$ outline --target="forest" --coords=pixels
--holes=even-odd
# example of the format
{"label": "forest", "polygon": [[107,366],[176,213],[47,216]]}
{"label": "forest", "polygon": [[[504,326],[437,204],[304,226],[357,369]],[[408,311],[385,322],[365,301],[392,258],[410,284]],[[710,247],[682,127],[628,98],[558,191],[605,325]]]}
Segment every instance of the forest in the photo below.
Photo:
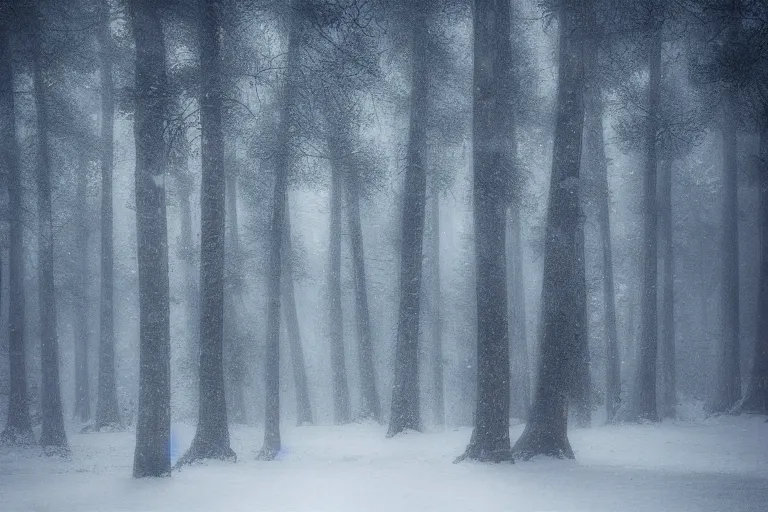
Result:
{"label": "forest", "polygon": [[764,0],[0,0],[0,511],[474,511],[765,511],[768,505],[768,3]]}

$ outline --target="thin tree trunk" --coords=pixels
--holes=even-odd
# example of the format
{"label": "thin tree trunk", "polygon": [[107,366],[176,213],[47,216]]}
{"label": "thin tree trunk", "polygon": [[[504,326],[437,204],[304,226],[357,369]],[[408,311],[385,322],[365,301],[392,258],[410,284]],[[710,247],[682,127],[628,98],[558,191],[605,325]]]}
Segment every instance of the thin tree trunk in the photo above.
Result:
{"label": "thin tree trunk", "polygon": [[76,241],[79,252],[76,271],[75,302],[75,337],[74,341],[75,349],[75,415],[83,424],[90,420],[89,358],[88,349],[89,328],[88,299],[87,293],[88,285],[88,253],[89,223],[87,203],[87,190],[88,172],[86,159],[82,156],[80,160],[77,188],[77,205],[81,209],[79,223],[77,227]]}
{"label": "thin tree trunk", "polygon": [[295,296],[294,283],[293,257],[288,199],[286,196],[286,209],[283,234],[282,295],[282,308],[289,340],[297,405],[297,425],[313,425],[313,417],[311,405],[302,343]]}
{"label": "thin tree trunk", "polygon": [[343,319],[341,289],[341,219],[342,197],[342,180],[338,148],[333,140],[329,142],[332,154],[331,165],[329,258],[328,284],[329,304],[329,325],[331,349],[331,364],[333,388],[334,418],[335,425],[347,423],[351,420],[349,393],[347,378],[343,337]]}
{"label": "thin tree trunk", "polygon": [[661,384],[662,388],[661,407],[661,417],[666,418],[674,418],[676,409],[676,386],[674,305],[674,274],[675,270],[674,259],[672,209],[672,160],[666,160],[662,166],[662,173],[660,181],[660,198],[662,211],[660,233],[663,250],[664,271],[662,286],[662,342],[660,351],[661,361]]}
{"label": "thin tree trunk", "polygon": [[[580,428],[588,428],[591,424],[591,375],[587,313],[586,267],[585,256],[585,244],[583,224],[582,219],[577,231],[577,263],[578,267],[576,271],[574,285],[576,289],[578,308],[573,312],[579,316],[575,322],[578,327],[576,334],[577,349],[570,400],[570,406],[573,411],[575,425]],[[579,214],[583,217],[580,204]]]}
{"label": "thin tree trunk", "polygon": [[439,428],[443,428],[445,424],[445,405],[443,375],[444,371],[442,343],[442,323],[441,310],[442,296],[440,282],[440,194],[437,186],[434,182],[430,188],[430,195],[427,199],[427,213],[425,239],[425,297],[425,305],[428,315],[428,331],[430,363],[432,386],[431,406],[434,424]]}
{"label": "thin tree trunk", "polygon": [[203,459],[235,460],[235,455],[230,446],[224,380],[223,336],[224,322],[225,204],[224,142],[222,128],[222,97],[220,63],[220,8],[218,0],[201,0],[200,25],[200,64],[201,156],[202,164],[201,197],[200,308],[199,416],[196,434],[189,449],[179,462],[180,465]]}
{"label": "thin tree trunk", "polygon": [[136,48],[134,133],[136,149],[135,185],[139,290],[139,399],[133,472],[133,477],[166,476],[170,474],[170,332],[168,248],[165,194],[165,162],[164,124],[167,111],[165,54],[163,28],[158,4],[152,0],[130,0],[129,9]]}
{"label": "thin tree trunk", "polygon": [[184,379],[188,384],[187,388],[189,408],[187,412],[190,422],[197,417],[199,396],[198,392],[199,384],[198,378],[200,351],[199,335],[200,323],[200,296],[198,283],[199,275],[199,268],[195,264],[196,260],[195,253],[200,254],[192,233],[192,203],[191,199],[193,179],[189,173],[179,174],[179,184],[178,193],[180,208],[182,257],[184,268],[184,309],[186,328],[186,345],[184,373]]}
{"label": "thin tree trunk", "polygon": [[579,349],[577,340],[585,295],[578,289],[579,273],[584,271],[579,259],[581,221],[579,184],[584,109],[583,100],[584,78],[583,56],[584,52],[583,29],[586,1],[561,3],[559,18],[559,62],[557,108],[551,180],[549,194],[545,242],[538,372],[533,401],[525,430],[513,448],[513,453],[525,459],[540,454],[564,459],[574,457],[567,435],[567,397]]}
{"label": "thin tree trunk", "polygon": [[24,205],[18,142],[16,130],[14,87],[14,74],[10,44],[11,19],[9,17],[0,21],[0,135],[3,166],[7,173],[7,178],[9,221],[9,297],[13,298],[9,303],[9,378],[10,384],[6,426],[0,435],[0,444],[13,444],[28,445],[34,443],[34,436],[32,431],[27,388],[25,343],[24,336],[25,311],[24,270]]}
{"label": "thin tree trunk", "polygon": [[356,322],[358,341],[358,351],[362,404],[361,419],[372,419],[378,422],[382,420],[380,402],[377,389],[374,359],[373,339],[371,331],[371,324],[368,300],[363,240],[360,211],[360,186],[357,168],[350,167],[345,181],[347,214],[351,238],[355,292],[356,316]]}
{"label": "thin tree trunk", "polygon": [[280,106],[276,153],[274,170],[275,178],[270,226],[269,245],[267,296],[267,327],[265,389],[266,394],[265,411],[264,443],[258,457],[263,460],[272,460],[277,456],[281,448],[280,430],[279,371],[279,356],[282,250],[285,221],[287,184],[290,160],[289,145],[291,136],[293,107],[295,100],[300,61],[301,23],[297,10],[303,7],[306,0],[293,0],[289,15],[288,44],[285,67],[285,78]]}
{"label": "thin tree trunk", "polygon": [[649,105],[646,140],[647,150],[643,189],[643,253],[640,338],[639,342],[637,366],[632,399],[622,414],[622,421],[658,421],[656,390],[658,343],[657,285],[658,281],[657,260],[657,232],[658,220],[657,197],[657,172],[658,160],[657,141],[660,109],[661,67],[661,27],[656,27],[652,40],[649,55]]}
{"label": "thin tree trunk", "polygon": [[408,430],[421,430],[418,370],[418,350],[423,238],[426,192],[426,155],[427,143],[426,136],[429,50],[428,43],[428,10],[432,2],[423,2],[418,6],[414,6],[412,33],[412,61],[410,118],[404,182],[400,250],[399,305],[394,377],[390,421],[387,436],[391,437]]}
{"label": "thin tree trunk", "polygon": [[114,89],[112,73],[112,61],[111,24],[108,0],[103,0],[100,4],[101,23],[98,34],[100,50],[101,96],[101,242],[100,267],[101,274],[100,289],[100,322],[98,388],[95,424],[97,429],[108,426],[114,428],[121,425],[116,382],[113,289],[114,264],[113,255],[113,196],[112,192],[114,123]]}
{"label": "thin tree trunk", "polygon": [[520,208],[517,202],[509,205],[507,216],[507,272],[509,307],[509,316],[511,376],[511,416],[523,419],[527,418],[531,403],[530,378],[530,367],[527,343],[525,308],[525,293],[523,271],[523,257],[521,233]]}
{"label": "thin tree trunk", "polygon": [[66,433],[64,428],[59,379],[59,360],[57,330],[57,311],[54,281],[54,239],[51,192],[51,159],[48,126],[49,121],[46,89],[49,82],[42,67],[43,63],[41,45],[41,28],[37,17],[39,13],[33,12],[30,19],[31,33],[31,52],[37,124],[38,154],[37,173],[38,239],[38,260],[42,382],[42,427],[40,442],[43,447],[52,453],[68,452]]}
{"label": "thin tree trunk", "polygon": [[510,0],[476,0],[474,12],[474,45],[473,144],[475,253],[477,274],[477,392],[474,428],[468,447],[460,458],[492,462],[512,461],[509,436],[510,378],[507,297],[505,226],[506,215],[508,175],[505,169],[509,168],[511,161],[503,143],[508,132],[512,127],[511,109],[505,107],[508,99],[504,93],[504,85],[510,77],[512,69],[510,39]]}
{"label": "thin tree trunk", "polygon": [[754,346],[754,356],[749,379],[744,397],[738,405],[736,411],[745,413],[768,414],[768,129],[764,129],[760,135],[760,211],[761,233],[760,239],[761,249],[758,307],[758,331]]}

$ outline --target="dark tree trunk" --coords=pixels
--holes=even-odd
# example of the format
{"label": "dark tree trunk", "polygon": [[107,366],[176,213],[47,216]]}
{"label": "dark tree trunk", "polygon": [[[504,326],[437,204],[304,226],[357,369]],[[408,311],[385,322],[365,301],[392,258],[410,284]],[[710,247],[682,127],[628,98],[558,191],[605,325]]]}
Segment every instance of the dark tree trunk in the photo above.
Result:
{"label": "dark tree trunk", "polygon": [[179,189],[178,187],[181,227],[180,242],[184,267],[184,311],[187,336],[183,379],[188,383],[187,389],[188,399],[187,419],[192,421],[197,417],[199,396],[198,391],[199,384],[198,377],[200,350],[199,336],[200,324],[200,296],[198,283],[199,275],[199,268],[196,264],[199,251],[193,237],[192,220],[192,203],[191,198],[194,179],[188,172],[185,164],[185,172],[179,174]]}
{"label": "dark tree trunk", "polygon": [[442,297],[440,279],[440,192],[435,182],[430,185],[430,196],[427,200],[427,213],[425,233],[425,264],[424,303],[428,317],[427,328],[429,344],[428,349],[432,384],[431,406],[434,424],[439,428],[443,428],[445,424],[445,406],[443,377],[442,324],[441,309]]}
{"label": "dark tree trunk", "polygon": [[222,98],[220,64],[219,7],[218,0],[200,0],[200,64],[201,156],[202,164],[201,197],[200,308],[199,416],[196,434],[189,449],[178,464],[184,464],[203,459],[236,459],[230,445],[224,384],[223,341],[224,315],[225,191],[224,147],[222,127]]}
{"label": "dark tree trunk", "polygon": [[295,296],[292,243],[288,201],[286,196],[286,209],[283,232],[282,297],[282,308],[289,340],[297,405],[297,425],[306,425],[313,424],[313,417],[311,405],[302,343]]}
{"label": "dark tree trunk", "polygon": [[581,233],[579,180],[584,109],[583,25],[586,1],[562,3],[559,15],[559,62],[557,107],[551,181],[550,185],[545,238],[541,322],[538,371],[532,406],[525,429],[513,448],[513,453],[525,460],[538,454],[565,459],[574,457],[567,435],[567,398],[578,352],[581,312],[585,295],[578,289],[579,273],[583,271],[579,253]]}
{"label": "dark tree trunk", "polygon": [[512,163],[503,144],[512,122],[504,89],[512,70],[510,39],[510,0],[476,0],[474,12],[474,46],[473,143],[475,252],[477,277],[477,390],[474,428],[468,447],[460,459],[472,459],[492,462],[511,461],[509,430],[510,380],[505,239],[508,170]]}
{"label": "dark tree trunk", "polygon": [[658,421],[656,389],[658,346],[658,332],[657,289],[658,277],[657,262],[657,232],[658,220],[657,197],[657,176],[658,156],[657,141],[659,124],[661,83],[661,28],[657,27],[651,41],[649,56],[649,106],[647,122],[646,147],[647,145],[646,167],[643,179],[643,252],[641,300],[640,336],[633,393],[626,409],[622,411],[621,419],[625,421]]}
{"label": "dark tree trunk", "polygon": [[95,425],[97,429],[108,426],[113,428],[121,426],[121,421],[117,396],[114,339],[113,277],[114,273],[113,252],[113,196],[112,192],[114,121],[114,89],[112,73],[112,59],[111,23],[108,0],[103,0],[100,5],[102,18],[98,34],[100,50],[101,101],[101,245],[100,264],[101,268],[100,297],[100,329],[98,381]]}
{"label": "dark tree trunk", "polygon": [[520,207],[518,203],[514,203],[509,206],[507,217],[507,273],[509,308],[510,355],[511,373],[511,403],[510,416],[526,420],[529,411],[531,402],[530,381],[530,367],[527,343],[525,305],[525,293],[523,271],[523,257],[521,233]]}
{"label": "dark tree trunk", "polygon": [[761,233],[760,239],[761,249],[758,306],[758,331],[754,346],[754,356],[749,379],[744,397],[737,407],[737,412],[768,414],[768,130],[764,129],[760,136],[760,211]]}
{"label": "dark tree trunk", "polygon": [[400,250],[399,304],[394,375],[390,420],[387,436],[391,437],[408,430],[421,430],[418,370],[418,351],[421,280],[422,276],[422,253],[426,192],[426,148],[428,76],[429,47],[428,42],[427,12],[430,2],[414,7],[412,31],[412,63],[409,131],[404,182]]}
{"label": "dark tree trunk", "polygon": [[583,219],[582,215],[577,234],[577,263],[578,267],[576,271],[574,285],[576,289],[578,307],[574,312],[578,317],[575,322],[578,327],[576,335],[576,346],[577,350],[570,398],[570,407],[573,412],[574,422],[577,427],[584,428],[591,426],[591,377],[587,312],[586,270],[584,241]]}
{"label": "dark tree trunk", "polygon": [[228,411],[232,422],[246,424],[246,412],[244,386],[246,367],[246,356],[245,337],[242,329],[244,304],[242,295],[243,287],[243,275],[239,242],[239,230],[237,192],[237,176],[233,173],[226,177],[226,234],[227,252],[225,256],[226,284],[225,288],[224,335],[228,342],[225,354],[225,384],[228,401]]}
{"label": "dark tree trunk", "polygon": [[362,406],[360,417],[364,419],[372,419],[378,422],[382,420],[380,403],[376,383],[373,342],[368,301],[363,240],[360,211],[360,183],[357,169],[350,167],[345,181],[347,214],[351,238],[355,292],[356,316],[356,322],[358,341],[358,350]]}
{"label": "dark tree trunk", "polygon": [[14,87],[14,74],[10,44],[10,19],[0,20],[0,136],[2,155],[2,164],[7,173],[7,178],[9,221],[9,297],[13,298],[9,303],[9,376],[10,384],[6,426],[0,435],[0,443],[29,445],[34,443],[34,436],[32,431],[27,389],[25,344],[24,335],[25,310],[24,271],[24,209],[18,141],[16,131]]}
{"label": "dark tree trunk", "polygon": [[57,331],[57,311],[54,280],[54,239],[51,191],[51,158],[49,140],[49,125],[47,86],[50,82],[44,71],[41,44],[41,27],[37,12],[33,12],[30,19],[31,35],[31,52],[37,124],[38,158],[37,167],[38,247],[39,296],[41,349],[42,389],[42,427],[40,443],[49,453],[59,453],[68,452],[66,433],[64,428],[59,379],[59,361]]}
{"label": "dark tree trunk", "polygon": [[660,235],[663,253],[662,311],[662,323],[661,328],[662,336],[660,352],[661,366],[661,418],[674,418],[676,409],[676,388],[674,302],[674,274],[675,270],[674,259],[672,211],[672,160],[666,160],[661,167],[660,188],[661,215],[660,220]]}
{"label": "dark tree trunk", "polygon": [[335,424],[342,424],[347,423],[351,420],[349,393],[346,370],[343,334],[343,319],[341,289],[341,220],[342,198],[342,180],[339,156],[339,149],[335,140],[329,141],[331,156],[330,219],[328,284],[329,304],[329,326],[331,350],[331,365],[333,389],[334,417]]}
{"label": "dark tree trunk", "polygon": [[80,209],[80,219],[77,227],[76,242],[79,253],[76,265],[75,306],[74,350],[75,356],[75,406],[74,413],[81,423],[87,423],[90,419],[89,359],[88,349],[89,343],[88,283],[88,253],[89,223],[87,201],[88,162],[82,156],[80,160],[77,188],[77,202]]}
{"label": "dark tree trunk", "polygon": [[288,22],[288,44],[285,67],[285,77],[280,106],[276,153],[274,165],[275,180],[270,222],[267,295],[267,324],[265,390],[266,395],[265,408],[264,443],[258,457],[262,460],[273,460],[281,450],[280,425],[279,347],[280,333],[281,280],[283,234],[285,221],[287,184],[290,160],[290,150],[289,145],[291,136],[293,108],[295,100],[300,61],[301,25],[298,10],[304,6],[305,0],[293,0]]}
{"label": "dark tree trunk", "polygon": [[134,134],[136,147],[135,185],[139,290],[139,357],[139,397],[133,477],[168,476],[170,472],[170,332],[168,250],[165,196],[165,159],[164,124],[167,110],[164,36],[158,4],[152,0],[130,0],[129,8],[136,48],[135,71],[135,95]]}
{"label": "dark tree trunk", "polygon": [[722,134],[723,168],[723,204],[721,238],[722,269],[720,330],[717,386],[710,408],[712,412],[727,412],[737,403],[741,396],[740,355],[739,293],[738,216],[738,163],[737,130],[734,100],[727,92],[721,128]]}

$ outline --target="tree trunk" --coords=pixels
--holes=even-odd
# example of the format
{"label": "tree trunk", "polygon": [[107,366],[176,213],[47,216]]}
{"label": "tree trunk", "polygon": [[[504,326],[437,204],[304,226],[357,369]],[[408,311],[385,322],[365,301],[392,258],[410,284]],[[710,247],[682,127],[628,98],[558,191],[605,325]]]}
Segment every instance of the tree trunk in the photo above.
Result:
{"label": "tree trunk", "polygon": [[166,80],[164,34],[158,4],[152,0],[131,0],[129,7],[136,48],[135,71],[135,95],[134,134],[136,146],[135,183],[139,293],[139,399],[133,472],[133,477],[166,476],[170,474],[170,332],[168,249],[165,195],[165,159],[164,124],[166,117]]}
{"label": "tree trunk", "polygon": [[9,303],[9,370],[10,384],[6,426],[0,435],[0,444],[12,444],[29,445],[34,443],[34,436],[32,431],[27,388],[25,343],[24,336],[25,311],[24,270],[24,204],[18,141],[16,131],[14,87],[14,74],[10,44],[11,19],[0,20],[0,136],[2,155],[2,164],[7,173],[7,180],[9,220],[9,297],[13,298]]}
{"label": "tree trunk", "polygon": [[288,200],[286,196],[286,209],[283,232],[282,297],[282,308],[288,334],[297,404],[297,425],[308,425],[313,424],[313,417],[311,405],[302,343],[295,296],[294,283],[293,257]]}
{"label": "tree trunk", "polygon": [[523,420],[527,419],[531,404],[530,381],[530,367],[527,343],[525,307],[525,293],[521,231],[520,208],[518,202],[509,205],[507,216],[507,274],[509,306],[509,316],[511,376],[511,406],[510,415]]}
{"label": "tree trunk", "polygon": [[357,168],[350,167],[345,181],[347,214],[351,238],[355,292],[356,316],[356,322],[358,341],[358,351],[362,404],[361,419],[371,419],[381,423],[381,408],[376,383],[373,342],[368,301],[363,240],[360,211],[360,186]]}
{"label": "tree trunk", "polygon": [[111,24],[108,0],[102,0],[100,6],[102,19],[98,34],[100,50],[101,101],[101,245],[100,264],[101,268],[100,295],[100,325],[98,387],[95,425],[97,429],[109,426],[113,428],[121,426],[121,421],[117,396],[114,337],[113,277],[114,273],[113,246],[113,196],[112,192],[113,166],[114,112],[114,89],[112,73],[112,59]]}
{"label": "tree trunk", "polygon": [[230,446],[224,383],[223,339],[224,317],[225,191],[224,145],[222,127],[222,96],[220,67],[219,6],[217,0],[201,0],[200,25],[200,63],[201,159],[202,163],[201,196],[200,310],[199,416],[196,434],[189,449],[178,464],[186,464],[203,459],[235,460],[235,455]]}
{"label": "tree trunk", "polygon": [[280,430],[279,381],[279,356],[282,250],[285,222],[287,182],[290,160],[290,150],[289,145],[291,136],[293,111],[300,63],[301,23],[297,10],[303,7],[306,0],[293,0],[288,22],[288,44],[285,67],[285,77],[280,105],[275,162],[274,168],[275,176],[274,191],[270,224],[267,295],[267,330],[266,353],[265,388],[266,396],[265,411],[264,443],[258,457],[262,460],[273,460],[278,454],[281,448]]}
{"label": "tree trunk", "polygon": [[80,217],[76,237],[77,248],[79,252],[76,264],[75,309],[74,349],[75,355],[75,415],[83,424],[90,420],[90,406],[88,336],[89,338],[88,289],[88,253],[89,223],[87,201],[88,161],[81,155],[77,185],[77,202],[80,209]]}
{"label": "tree trunk", "polygon": [[408,430],[421,430],[420,407],[419,403],[418,352],[420,301],[422,270],[422,253],[426,192],[427,109],[429,48],[428,43],[427,11],[431,3],[425,2],[414,7],[412,31],[412,46],[411,97],[409,129],[404,182],[400,252],[399,305],[393,388],[388,438]]}
{"label": "tree trunk", "polygon": [[246,424],[246,412],[244,386],[246,367],[246,355],[245,338],[242,327],[244,306],[243,297],[243,277],[239,239],[239,230],[237,198],[237,176],[233,173],[226,177],[226,229],[227,253],[225,257],[225,269],[228,274],[225,278],[225,294],[224,329],[225,339],[229,340],[225,356],[225,387],[228,400],[228,410],[232,422]]}
{"label": "tree trunk", "polygon": [[328,287],[329,313],[329,325],[331,348],[331,364],[333,388],[334,416],[334,424],[345,424],[351,420],[349,393],[347,379],[343,335],[343,319],[341,289],[341,219],[342,197],[342,180],[339,156],[339,149],[335,140],[330,140],[329,144],[332,157],[331,162],[329,259]]}
{"label": "tree trunk", "polygon": [[753,362],[749,379],[744,397],[738,405],[736,410],[740,412],[761,414],[768,415],[768,129],[764,129],[760,135],[760,191],[761,251],[758,306],[758,328],[757,337],[755,341]]}
{"label": "tree trunk", "polygon": [[575,276],[574,285],[578,294],[577,299],[578,309],[574,310],[578,317],[575,322],[578,327],[576,334],[577,349],[570,400],[570,407],[573,412],[575,425],[580,428],[588,428],[591,424],[591,376],[587,311],[586,269],[585,256],[585,244],[583,224],[583,214],[580,209],[581,221],[577,233],[577,263],[578,267]]}
{"label": "tree trunk", "polygon": [[710,408],[712,412],[727,412],[737,403],[741,396],[740,354],[739,295],[738,215],[738,162],[737,131],[734,100],[728,92],[721,124],[723,152],[723,206],[721,235],[722,275],[720,302],[720,333],[717,387]]}
{"label": "tree trunk", "polygon": [[181,222],[181,238],[182,256],[184,268],[184,309],[187,339],[183,379],[187,382],[188,404],[187,419],[192,421],[197,417],[199,396],[198,391],[199,383],[198,379],[200,351],[199,335],[200,325],[200,296],[198,283],[199,275],[199,268],[196,264],[197,259],[194,254],[200,254],[193,237],[192,222],[192,204],[191,197],[194,178],[188,173],[179,174],[179,185],[178,192]]}
{"label": "tree trunk", "polygon": [[428,333],[432,390],[431,405],[434,424],[439,428],[443,428],[445,424],[445,407],[443,373],[444,373],[442,342],[442,322],[441,311],[442,297],[440,281],[440,192],[436,183],[432,183],[430,190],[430,196],[427,200],[427,213],[425,237],[425,285],[424,289],[425,301],[425,306],[428,316],[427,329]]}
{"label": "tree trunk", "polygon": [[559,62],[557,108],[551,180],[549,194],[545,240],[542,292],[541,334],[537,380],[528,422],[523,433],[513,448],[513,453],[525,459],[538,455],[565,458],[574,457],[567,435],[567,399],[577,357],[579,352],[578,339],[584,295],[578,288],[579,274],[584,268],[579,261],[581,222],[579,183],[584,107],[583,26],[586,1],[561,3],[559,18]]}
{"label": "tree trunk", "polygon": [[477,391],[474,429],[468,447],[460,459],[473,459],[482,461],[497,462],[512,460],[509,435],[510,379],[507,297],[505,230],[508,173],[504,171],[512,165],[504,144],[508,132],[512,126],[511,109],[505,108],[507,101],[503,86],[511,76],[510,17],[510,0],[476,0],[474,12],[474,46],[473,143],[475,252],[477,277]]}
{"label": "tree trunk", "polygon": [[51,158],[49,141],[48,124],[47,85],[49,81],[42,67],[41,32],[37,12],[33,12],[30,19],[31,31],[31,52],[37,125],[38,157],[36,173],[37,183],[38,227],[38,260],[42,385],[42,427],[40,443],[49,453],[59,453],[68,452],[67,441],[62,412],[59,377],[59,361],[57,331],[57,311],[54,280],[54,239],[51,191]]}
{"label": "tree trunk", "polygon": [[660,352],[661,360],[661,384],[662,388],[661,405],[661,417],[666,418],[674,418],[676,409],[676,388],[674,304],[674,246],[672,208],[672,160],[666,160],[662,166],[662,173],[660,181],[661,220],[660,234],[663,251],[662,314],[662,340]]}
{"label": "tree trunk", "polygon": [[658,158],[657,143],[660,109],[661,67],[661,27],[656,27],[651,44],[649,56],[649,105],[646,140],[647,150],[643,189],[643,254],[640,335],[636,373],[632,398],[626,410],[622,411],[622,419],[626,421],[658,421],[656,390],[658,343],[657,285],[658,281],[657,260],[657,232],[658,220],[657,197],[657,174]]}

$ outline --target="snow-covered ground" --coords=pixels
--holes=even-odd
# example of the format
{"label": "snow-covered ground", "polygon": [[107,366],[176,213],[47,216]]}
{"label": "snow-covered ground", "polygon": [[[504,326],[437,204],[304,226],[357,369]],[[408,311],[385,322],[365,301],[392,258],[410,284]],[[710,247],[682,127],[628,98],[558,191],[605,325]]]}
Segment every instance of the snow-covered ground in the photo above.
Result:
{"label": "snow-covered ground", "polygon": [[[187,468],[167,479],[132,480],[133,433],[70,434],[71,460],[47,459],[36,449],[18,450],[0,446],[0,512],[45,511],[65,512],[146,511],[354,512],[373,511],[401,512],[444,511],[486,512],[495,511],[585,512],[663,511],[768,512],[768,423],[760,417],[722,417],[694,423],[669,421],[658,425],[602,427],[571,431],[577,461],[534,460],[513,465],[453,464],[453,459],[462,452],[471,433],[467,428],[438,433],[410,434],[394,439],[384,439],[385,428],[375,425],[352,425],[341,427],[284,427],[283,438],[285,449],[279,461],[257,462],[254,455],[261,442],[260,429],[234,428],[232,435],[238,463],[213,463]],[[173,456],[179,456],[191,440],[193,428],[174,424]],[[521,427],[512,428],[512,439],[519,435]]]}

